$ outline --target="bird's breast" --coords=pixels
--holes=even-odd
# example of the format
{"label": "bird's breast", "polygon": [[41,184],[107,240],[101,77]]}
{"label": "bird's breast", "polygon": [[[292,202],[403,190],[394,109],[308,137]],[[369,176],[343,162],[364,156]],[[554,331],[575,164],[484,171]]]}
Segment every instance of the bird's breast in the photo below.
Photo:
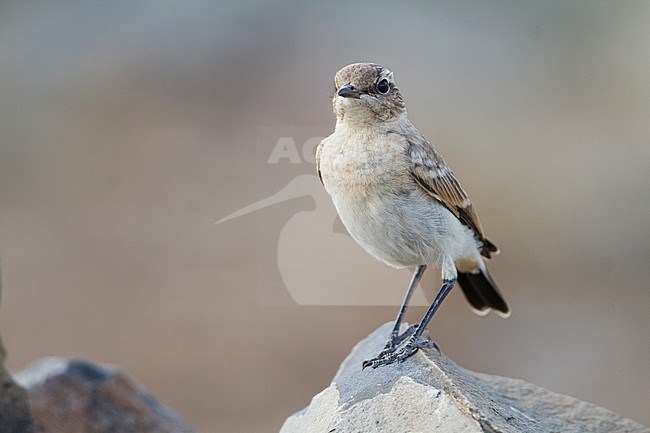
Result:
{"label": "bird's breast", "polygon": [[[324,185],[331,196],[341,219],[353,238],[372,255],[389,264],[400,267],[418,263],[431,263],[431,258],[422,256],[425,249],[431,252],[431,243],[435,243],[436,233],[432,226],[440,219],[441,208],[414,182],[407,163],[404,148],[399,140],[388,137],[376,137],[372,140],[363,141],[364,137],[342,138],[333,135],[324,142],[320,158],[320,169]],[[421,245],[423,240],[430,245],[426,246]]]}
{"label": "bird's breast", "polygon": [[363,131],[352,133],[336,133],[327,138],[323,146],[320,164],[321,173],[325,185],[330,195],[347,194],[353,193],[363,196],[375,190],[391,185],[399,186],[410,181],[410,173],[407,165],[405,147],[403,141],[387,134],[380,134]]}

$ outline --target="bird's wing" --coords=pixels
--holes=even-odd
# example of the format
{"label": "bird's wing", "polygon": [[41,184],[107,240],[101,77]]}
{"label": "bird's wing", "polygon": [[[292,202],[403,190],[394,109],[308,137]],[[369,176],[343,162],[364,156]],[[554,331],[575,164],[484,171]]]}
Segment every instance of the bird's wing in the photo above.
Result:
{"label": "bird's wing", "polygon": [[322,148],[324,144],[322,140],[317,147],[315,157],[317,174],[322,184],[324,185],[322,178],[320,167],[320,157],[322,152]]}
{"label": "bird's wing", "polygon": [[408,146],[407,155],[409,159],[411,172],[415,180],[425,191],[442,204],[464,224],[472,230],[482,244],[481,253],[489,259],[491,253],[498,253],[498,248],[485,238],[479,218],[468,197],[451,170],[429,142],[422,135],[418,134],[408,134]]}

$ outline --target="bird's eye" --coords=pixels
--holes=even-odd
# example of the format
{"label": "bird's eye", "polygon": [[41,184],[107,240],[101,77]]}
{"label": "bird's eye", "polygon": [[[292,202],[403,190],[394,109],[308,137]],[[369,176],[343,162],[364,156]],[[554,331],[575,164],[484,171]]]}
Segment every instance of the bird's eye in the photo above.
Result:
{"label": "bird's eye", "polygon": [[389,80],[383,79],[377,83],[376,87],[378,92],[382,94],[385,94],[389,92],[390,88],[388,81]]}

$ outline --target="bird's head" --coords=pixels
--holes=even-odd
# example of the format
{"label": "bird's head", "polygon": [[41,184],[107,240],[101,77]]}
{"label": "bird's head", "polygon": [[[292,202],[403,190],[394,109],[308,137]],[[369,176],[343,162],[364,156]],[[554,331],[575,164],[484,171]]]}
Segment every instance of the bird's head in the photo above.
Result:
{"label": "bird's head", "polygon": [[402,97],[396,85],[391,71],[377,64],[371,63],[354,63],[343,68],[337,72],[334,79],[335,89],[333,100],[334,112],[339,120],[357,124],[375,124],[396,121],[405,111],[405,105]]}

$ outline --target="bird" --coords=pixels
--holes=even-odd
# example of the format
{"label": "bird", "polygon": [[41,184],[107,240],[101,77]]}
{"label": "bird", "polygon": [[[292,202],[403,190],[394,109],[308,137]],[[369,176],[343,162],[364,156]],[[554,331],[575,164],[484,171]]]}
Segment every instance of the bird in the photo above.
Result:
{"label": "bird", "polygon": [[[499,289],[486,268],[485,260],[499,253],[499,249],[486,237],[477,213],[467,194],[450,168],[435,148],[416,128],[408,118],[405,102],[396,84],[393,72],[379,64],[365,62],[351,64],[338,71],[334,78],[335,89],[332,101],[336,122],[334,132],[322,140],[316,150],[316,170],[321,182],[332,200],[342,222],[353,239],[367,252],[378,260],[396,268],[416,267],[386,345],[378,355],[363,362],[362,368],[375,368],[403,361],[423,347],[437,347],[431,340],[421,338],[425,329],[445,298],[458,282],[469,304],[476,313],[483,315],[493,311],[503,317],[510,316],[510,309]],[[440,268],[442,276],[441,288],[420,322],[400,333],[402,321],[412,295],[428,266]]]}

